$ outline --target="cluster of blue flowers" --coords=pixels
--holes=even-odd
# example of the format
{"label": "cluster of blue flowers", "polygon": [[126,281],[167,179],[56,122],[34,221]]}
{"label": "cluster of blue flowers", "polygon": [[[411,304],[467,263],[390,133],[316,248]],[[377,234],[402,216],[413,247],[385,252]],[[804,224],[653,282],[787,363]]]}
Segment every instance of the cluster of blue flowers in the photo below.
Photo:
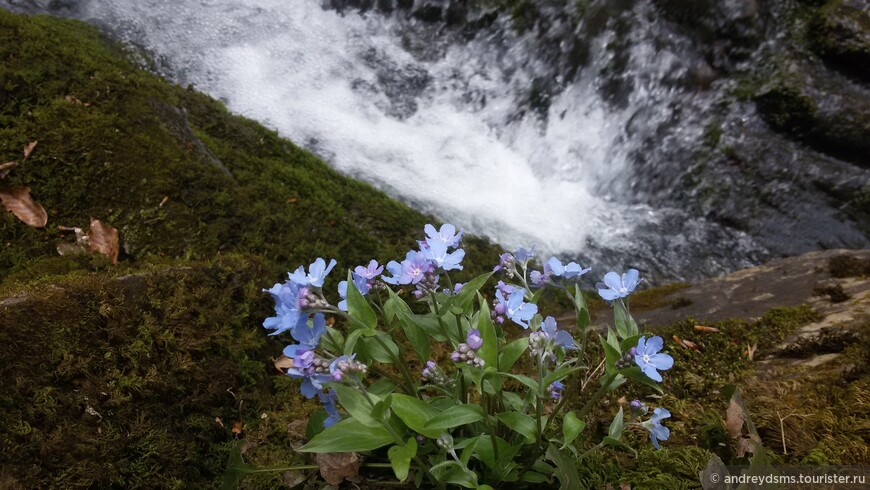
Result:
{"label": "cluster of blue flowers", "polygon": [[[283,354],[293,361],[286,374],[301,381],[300,392],[308,398],[319,397],[328,415],[325,425],[329,426],[340,420],[335,390],[328,390],[328,383],[359,383],[359,377],[365,375],[367,366],[355,360],[355,355],[335,357],[319,344],[328,331],[324,314],[347,312],[348,280],[339,282],[338,291],[341,301],[333,307],[322,293],[326,277],[336,267],[336,261],[318,258],[306,268],[302,265],[288,275],[288,280],[267,290],[275,300],[275,316],[266,319],[263,324],[274,335],[289,331],[296,343],[286,346]],[[495,269],[519,284],[497,283],[490,317],[500,325],[510,320],[525,329],[532,329],[529,339],[529,353],[543,363],[555,363],[557,351],[577,350],[572,334],[559,329],[554,317],[547,317],[538,325],[535,319],[538,309],[531,291],[550,286],[565,290],[568,282],[577,280],[591,270],[573,262],[564,263],[555,257],[550,257],[540,270],[531,270],[529,264],[536,254],[533,247],[502,254]],[[446,294],[458,294],[462,288],[461,283],[441,290],[439,284],[440,275],[452,270],[461,270],[465,252],[460,246],[462,233],[448,223],[437,229],[431,225],[425,226],[426,239],[419,242],[419,250],[409,250],[402,262],[390,261],[385,267],[374,260],[352,269],[350,281],[363,296],[391,285],[414,285],[414,296],[420,298],[442,290]],[[664,342],[660,336],[642,337],[621,362],[636,364],[646,376],[657,382],[663,381],[660,372],[673,367],[673,357],[661,352]],[[635,290],[641,279],[637,270],[631,269],[621,275],[609,271],[596,286],[601,298],[611,303],[617,302],[627,309],[627,297]],[[480,331],[471,328],[464,343],[460,343],[451,355],[452,361],[482,367],[484,361],[476,355],[483,343]],[[652,442],[658,448],[658,441],[667,439],[670,431],[660,423],[671,414],[663,408],[657,408],[651,418],[640,425],[649,431]],[[423,379],[433,384],[446,386],[450,380],[433,361],[428,361],[422,373]],[[546,388],[553,400],[562,398],[564,384],[556,380]]]}

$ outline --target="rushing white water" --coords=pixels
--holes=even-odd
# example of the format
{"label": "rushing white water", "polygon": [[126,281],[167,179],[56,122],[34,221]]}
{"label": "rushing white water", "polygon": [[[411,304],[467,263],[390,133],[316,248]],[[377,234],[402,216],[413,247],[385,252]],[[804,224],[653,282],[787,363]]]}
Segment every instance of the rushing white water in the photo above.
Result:
{"label": "rushing white water", "polygon": [[521,39],[507,39],[508,46],[497,49],[483,41],[443,46],[433,61],[420,61],[403,46],[402,32],[395,21],[382,16],[324,10],[316,0],[243,0],[181,1],[105,0],[84,3],[77,16],[110,26],[115,32],[145,47],[166,67],[169,75],[223,100],[231,110],[258,120],[325,157],[336,169],[371,183],[425,211],[511,246],[530,241],[552,252],[578,252],[588,240],[602,244],[630,231],[636,221],[649,219],[650,209],[609,202],[624,190],[628,146],[622,132],[629,114],[609,110],[596,91],[594,71],[573,83],[550,103],[548,118],[529,112],[518,116],[517,101],[526,94],[538,67]]}
{"label": "rushing white water", "polygon": [[[59,12],[103,25],[113,33],[146,49],[169,78],[194,87],[224,101],[230,110],[259,121],[318,154],[338,170],[368,182],[415,207],[510,247],[532,244],[546,252],[648,266],[667,276],[689,265],[672,263],[681,255],[702,257],[709,224],[672,209],[654,209],[631,197],[630,155],[673,118],[674,107],[697,103],[688,93],[676,93],[661,81],[685,70],[678,45],[652,47],[656,32],[645,3],[635,5],[627,63],[620,75],[631,82],[631,91],[622,104],[607,104],[601,93],[601,71],[613,60],[613,30],[607,29],[590,41],[588,66],[561,88],[541,114],[528,101],[535,78],[553,77],[554,70],[538,58],[530,40],[515,36],[509,28],[470,40],[446,39],[436,26],[375,14],[324,9],[319,0],[84,0]],[[700,124],[684,125],[664,138],[695,138]],[[667,222],[675,236],[662,236],[660,224]]]}

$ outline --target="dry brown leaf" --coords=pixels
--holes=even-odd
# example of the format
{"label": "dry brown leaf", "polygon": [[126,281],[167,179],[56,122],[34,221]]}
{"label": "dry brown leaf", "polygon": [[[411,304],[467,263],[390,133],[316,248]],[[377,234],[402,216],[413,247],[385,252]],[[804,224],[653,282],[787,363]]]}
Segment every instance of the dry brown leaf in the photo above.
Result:
{"label": "dry brown leaf", "polygon": [[169,196],[164,196],[160,203],[159,203],[158,207],[161,208],[169,201]]}
{"label": "dry brown leaf", "polygon": [[361,462],[359,456],[355,453],[351,452],[349,453],[320,453],[316,454],[316,462],[320,467],[320,472],[325,481],[332,485],[339,485],[346,478],[351,479],[358,476]]}
{"label": "dry brown leaf", "polygon": [[735,439],[741,436],[743,424],[744,424],[743,412],[743,408],[739,402],[732,398],[726,413],[725,428],[730,436]]}
{"label": "dry brown leaf", "polygon": [[620,490],[631,490],[631,485],[627,483],[621,483],[620,486]]}
{"label": "dry brown leaf", "polygon": [[697,331],[702,332],[717,333],[721,331],[718,328],[701,325],[695,325],[694,328]]}
{"label": "dry brown leaf", "polygon": [[88,246],[90,250],[95,251],[108,256],[113,264],[117,264],[119,249],[119,237],[117,229],[98,220],[92,218],[88,235]]}
{"label": "dry brown leaf", "polygon": [[235,421],[232,425],[231,431],[236,437],[240,437],[243,433],[243,423],[240,421]]}
{"label": "dry brown leaf", "polygon": [[215,419],[215,423],[219,425],[222,428],[224,428],[224,425],[222,420],[220,417],[216,417]]}
{"label": "dry brown leaf", "polygon": [[19,188],[0,189],[0,198],[6,210],[10,211],[23,222],[34,227],[43,227],[47,224],[48,218],[47,214],[44,208],[33,200],[30,195],[30,187],[17,187]]}
{"label": "dry brown leaf", "polygon": [[11,161],[0,165],[0,179],[4,178],[10,171],[18,165],[18,161]]}
{"label": "dry brown leaf", "polygon": [[273,361],[274,365],[277,369],[283,373],[286,373],[286,371],[293,367],[293,359],[286,356],[282,354],[281,356]]}
{"label": "dry brown leaf", "polygon": [[35,140],[25,145],[23,150],[24,160],[27,160],[30,156],[34,150],[38,143],[38,142],[39,141]]}

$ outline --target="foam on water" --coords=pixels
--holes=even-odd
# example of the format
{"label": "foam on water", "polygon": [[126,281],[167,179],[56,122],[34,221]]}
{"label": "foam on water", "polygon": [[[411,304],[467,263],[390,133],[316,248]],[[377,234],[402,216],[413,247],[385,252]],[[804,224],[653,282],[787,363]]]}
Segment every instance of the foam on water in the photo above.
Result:
{"label": "foam on water", "polygon": [[434,61],[421,61],[405,49],[396,21],[381,16],[324,10],[318,1],[232,0],[162,2],[156,1],[113,0],[87,3],[78,15],[105,24],[155,54],[171,76],[225,101],[231,110],[266,123],[285,136],[319,153],[340,171],[368,181],[417,207],[510,246],[530,241],[553,252],[576,252],[589,240],[602,243],[630,229],[633,221],[646,218],[648,210],[607,202],[623,186],[627,149],[621,137],[626,116],[609,110],[596,92],[595,79],[581,77],[551,102],[548,118],[530,112],[517,115],[517,101],[526,94],[538,67],[521,39],[507,39],[504,48],[495,48],[482,40],[446,46]]}

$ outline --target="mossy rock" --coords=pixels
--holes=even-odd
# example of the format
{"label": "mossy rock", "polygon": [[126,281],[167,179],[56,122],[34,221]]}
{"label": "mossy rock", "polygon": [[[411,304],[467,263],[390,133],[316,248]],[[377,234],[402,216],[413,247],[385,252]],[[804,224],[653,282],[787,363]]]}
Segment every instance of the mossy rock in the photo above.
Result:
{"label": "mossy rock", "polygon": [[[402,258],[428,219],[370,186],[338,174],[316,157],[251,120],[229,114],[219,102],[192,90],[184,90],[134,66],[123,57],[122,47],[105,41],[96,29],[83,23],[40,16],[19,16],[0,10],[0,83],[4,88],[0,102],[0,158],[3,162],[21,158],[21,149],[28,141],[39,141],[34,153],[1,181],[3,186],[30,186],[33,197],[47,209],[50,223],[46,229],[29,228],[9,213],[0,213],[0,277],[17,271],[34,259],[55,255],[57,242],[73,240],[70,234],[56,230],[58,225],[86,227],[92,216],[118,228],[123,244],[122,262],[152,257],[182,257],[205,260],[221,253],[257,253],[272,267],[272,276],[318,257],[336,258],[346,268],[377,259]],[[466,240],[468,274],[489,269],[497,257],[495,249],[480,239]]]}
{"label": "mossy rock", "polygon": [[831,0],[818,11],[810,25],[809,36],[812,47],[824,58],[833,65],[847,73],[862,78],[866,81],[870,81],[870,74],[867,69],[870,64],[870,13],[867,9],[865,2],[844,0]]}

